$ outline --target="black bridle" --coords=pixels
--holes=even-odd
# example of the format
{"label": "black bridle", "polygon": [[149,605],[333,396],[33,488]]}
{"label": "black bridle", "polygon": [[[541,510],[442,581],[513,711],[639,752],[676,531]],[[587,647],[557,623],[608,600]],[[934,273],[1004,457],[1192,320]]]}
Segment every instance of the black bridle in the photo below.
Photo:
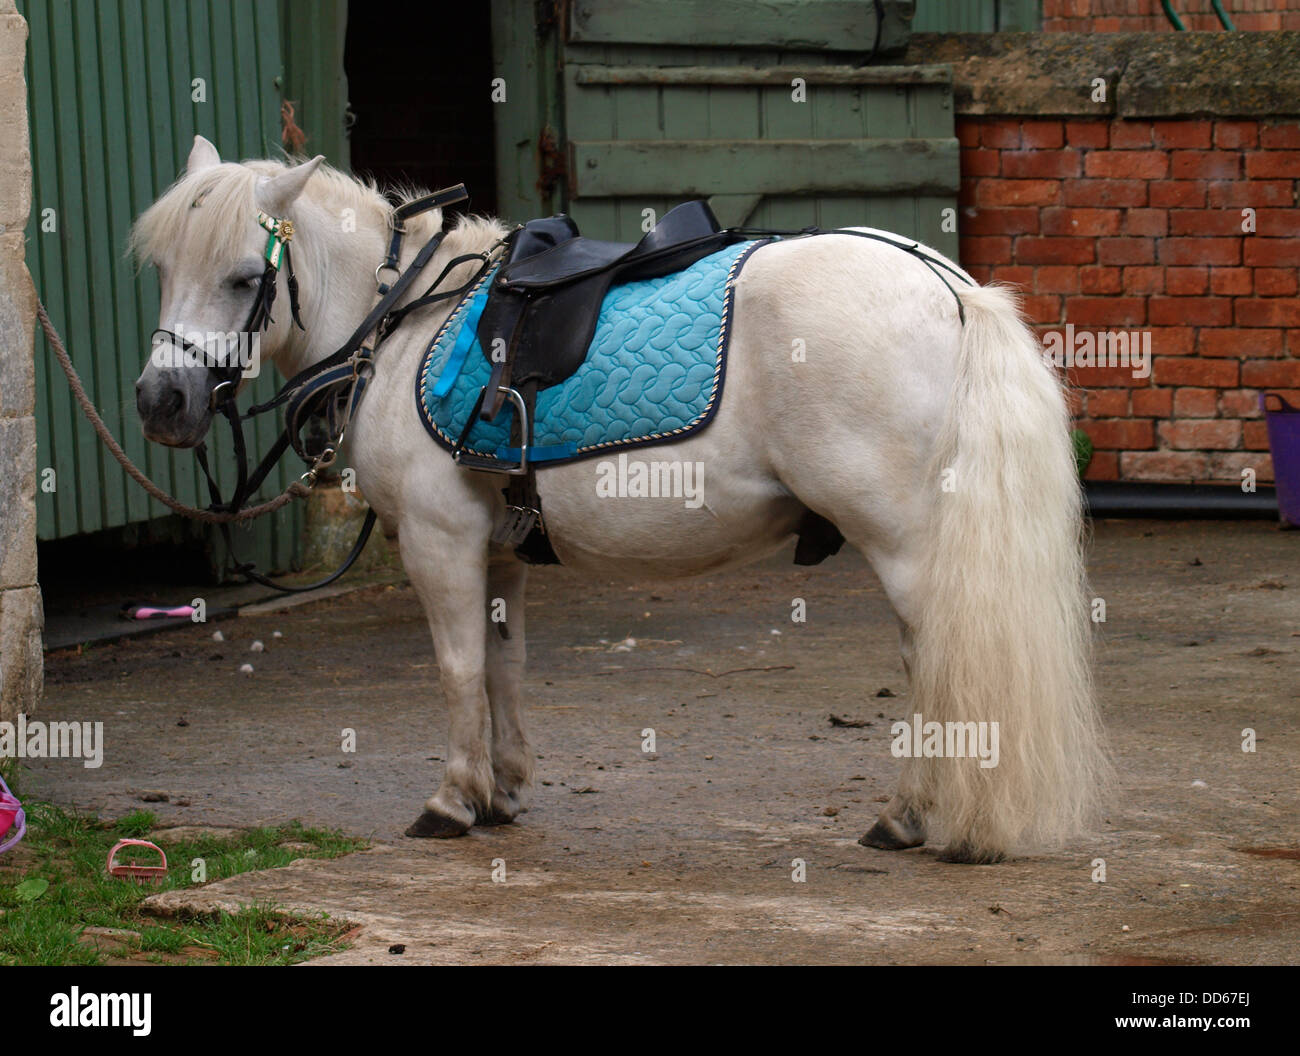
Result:
{"label": "black bridle", "polygon": [[[290,447],[310,466],[301,481],[310,488],[333,463],[373,370],[374,351],[412,311],[466,292],[489,267],[491,250],[459,256],[448,263],[424,294],[398,309],[397,305],[441,245],[444,235],[440,230],[423,246],[405,272],[398,267],[407,220],[428,210],[455,204],[469,198],[463,183],[398,205],[393,212],[388,255],[375,271],[378,301],[342,347],[287,381],[273,398],[240,414],[236,397],[245,366],[229,354],[222,361],[178,332],[158,329],[151,336],[156,343],[160,335],[204,367],[217,379],[209,395],[211,409],[222,414],[230,425],[238,476],[231,498],[224,500],[209,467],[205,443],[195,447],[196,457],[207,482],[212,512],[233,513],[242,509]],[[266,262],[244,329],[236,333],[250,347],[271,324],[278,275],[284,270],[294,324],[306,332],[300,316],[298,290],[289,243],[294,235],[293,221],[258,212],[258,222],[269,234],[264,255]],[[357,540],[341,567],[325,579],[299,588],[282,585],[257,572],[253,564],[238,561],[228,523],[220,526],[236,572],[249,580],[285,592],[305,592],[328,585],[344,574],[361,555],[377,516],[369,509]],[[243,422],[283,406],[285,423],[276,441],[255,468],[250,469]],[[455,267],[473,260],[482,262],[471,279],[456,289],[435,292]],[[391,284],[382,280],[385,272],[395,276]]]}
{"label": "black bridle", "polygon": [[[249,344],[273,323],[271,312],[277,293],[276,279],[283,264],[289,291],[292,317],[299,329],[305,331],[300,315],[297,280],[293,268],[290,244],[294,231],[292,220],[274,218],[259,211],[257,221],[269,234],[264,256],[266,262],[249,315],[242,330],[235,332]],[[228,356],[226,362],[215,360],[208,349],[189,340],[183,333],[159,328],[152,332],[151,341],[156,344],[160,336],[207,368],[218,379],[209,396],[211,410],[216,410],[235,395],[245,366]]]}

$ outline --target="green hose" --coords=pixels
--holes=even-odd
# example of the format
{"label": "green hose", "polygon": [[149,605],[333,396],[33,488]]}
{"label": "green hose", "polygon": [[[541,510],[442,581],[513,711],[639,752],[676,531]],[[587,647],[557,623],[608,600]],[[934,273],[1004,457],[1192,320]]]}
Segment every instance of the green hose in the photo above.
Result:
{"label": "green hose", "polygon": [[[1211,0],[1211,4],[1214,11],[1224,29],[1235,32],[1236,28],[1223,6],[1222,0]],[[1171,0],[1161,0],[1161,5],[1168,20],[1176,31],[1186,31],[1186,27],[1173,9]]]}
{"label": "green hose", "polygon": [[1225,30],[1231,31],[1235,31],[1235,26],[1224,9],[1220,0],[1211,0],[1212,6],[1218,18]]}

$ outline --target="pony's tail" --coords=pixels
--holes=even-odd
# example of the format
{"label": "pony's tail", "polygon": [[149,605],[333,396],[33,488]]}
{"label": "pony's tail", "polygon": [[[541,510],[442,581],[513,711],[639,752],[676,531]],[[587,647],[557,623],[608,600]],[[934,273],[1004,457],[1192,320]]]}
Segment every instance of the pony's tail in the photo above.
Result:
{"label": "pony's tail", "polygon": [[1002,287],[973,287],[960,289],[965,316],[954,390],[939,438],[928,486],[935,488],[921,611],[914,630],[913,699],[923,721],[997,724],[997,765],[981,767],[979,759],[946,757],[915,760],[914,790],[950,841],[949,857],[990,862],[1011,851],[1056,844],[1086,827],[1109,771],[1090,685],[1090,633],[1082,552],[1081,495],[1069,433],[1069,418],[1061,383],[1020,316],[1016,299]]}

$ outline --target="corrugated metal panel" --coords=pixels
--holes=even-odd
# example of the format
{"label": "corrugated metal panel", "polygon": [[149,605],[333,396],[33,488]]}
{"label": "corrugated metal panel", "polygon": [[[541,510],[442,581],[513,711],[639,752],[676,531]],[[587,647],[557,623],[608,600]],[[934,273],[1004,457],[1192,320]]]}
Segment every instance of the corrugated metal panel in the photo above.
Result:
{"label": "corrugated metal panel", "polygon": [[1036,31],[1041,27],[1041,0],[917,0],[912,28],[915,33],[930,33]]}
{"label": "corrugated metal panel", "polygon": [[[186,502],[205,504],[191,452],[170,452],[143,440],[134,410],[134,381],[142,366],[159,308],[156,278],[148,271],[137,275],[123,254],[130,223],[180,173],[196,132],[211,138],[226,158],[269,156],[279,148],[281,55],[277,0],[18,0],[30,28],[27,69],[34,178],[34,210],[28,230],[28,262],[37,285],[95,401],[131,457],[161,485]],[[46,540],[164,516],[165,509],[143,495],[108,455],[72,403],[61,373],[39,336],[37,359],[39,465],[56,469],[56,491],[38,495],[38,532]],[[298,513],[291,508],[250,530],[244,546],[261,561],[283,568],[296,546]],[[251,429],[250,443],[262,450],[274,436],[269,420]],[[258,394],[274,392],[275,380],[270,371],[254,387]],[[206,100],[193,99],[194,79],[203,78]],[[287,484],[288,466],[266,486]],[[213,444],[217,464],[223,463],[223,441]],[[41,228],[52,209],[53,232]]]}

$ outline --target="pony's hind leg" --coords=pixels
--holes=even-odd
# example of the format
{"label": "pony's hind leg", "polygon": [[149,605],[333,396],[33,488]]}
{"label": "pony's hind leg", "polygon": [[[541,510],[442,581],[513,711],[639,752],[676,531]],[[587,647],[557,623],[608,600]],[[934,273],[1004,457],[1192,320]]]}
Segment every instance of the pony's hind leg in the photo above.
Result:
{"label": "pony's hind leg", "polygon": [[490,812],[478,819],[480,824],[503,824],[511,822],[525,806],[534,780],[534,758],[522,715],[522,683],[525,660],[525,592],[527,566],[512,557],[504,557],[490,562],[488,572],[488,618],[486,634],[486,677],[492,724],[491,749],[494,783]]}
{"label": "pony's hind leg", "polygon": [[492,762],[488,745],[490,718],[485,676],[484,620],[487,576],[485,547],[451,537],[423,526],[400,532],[403,563],[423,603],[431,630],[449,717],[448,753],[443,781],[436,793],[426,802],[424,811],[406,831],[406,836],[447,838],[465,834],[478,818],[490,815],[494,784]]}
{"label": "pony's hind leg", "polygon": [[[913,628],[923,603],[922,591],[928,589],[924,569],[925,553],[916,543],[923,537],[920,532],[908,532],[904,539],[886,547],[877,542],[860,546],[880,578],[900,622],[900,652],[911,690],[909,713],[915,709],[928,719],[935,702],[928,703],[916,690],[917,658],[916,654],[917,636]],[[861,845],[884,850],[901,850],[924,845],[928,835],[927,816],[935,811],[936,803],[930,790],[936,761],[913,754],[903,759],[898,791],[885,806],[872,828],[858,841]],[[949,834],[950,842],[939,855],[941,861],[968,864],[991,864],[1005,857],[1000,850],[978,848],[960,832]],[[977,760],[948,760],[942,766],[978,765]]]}
{"label": "pony's hind leg", "polygon": [[859,844],[883,850],[900,850],[924,845],[927,834],[924,811],[915,798],[904,794],[900,791],[892,797],[870,830],[859,839]]}
{"label": "pony's hind leg", "polygon": [[[927,838],[926,812],[929,806],[921,790],[921,777],[918,759],[904,759],[898,790],[889,801],[870,830],[858,840],[861,845],[884,850],[902,850],[923,845]],[[909,684],[913,673],[915,637],[908,619],[915,612],[916,606],[908,592],[915,589],[917,555],[909,555],[901,545],[887,552],[878,545],[864,544],[858,547],[875,569],[898,616],[900,632],[900,653]]]}

